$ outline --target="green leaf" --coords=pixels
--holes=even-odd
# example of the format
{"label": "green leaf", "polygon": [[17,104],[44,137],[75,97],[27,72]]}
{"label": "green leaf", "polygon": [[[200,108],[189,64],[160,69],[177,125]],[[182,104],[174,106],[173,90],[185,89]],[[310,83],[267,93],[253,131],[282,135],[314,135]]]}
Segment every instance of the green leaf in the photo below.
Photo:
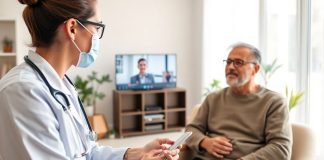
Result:
{"label": "green leaf", "polygon": [[103,99],[105,96],[105,94],[101,92],[99,92],[100,86],[105,83],[109,83],[113,81],[110,78],[109,74],[102,75],[99,79],[98,76],[97,72],[93,71],[92,73],[87,76],[87,79],[84,79],[80,76],[76,76],[75,81],[75,88],[76,88],[78,92],[82,102],[87,104],[88,105],[95,105],[96,99]]}
{"label": "green leaf", "polygon": [[288,96],[288,86],[286,84],[285,89],[285,94],[287,98]]}
{"label": "green leaf", "polygon": [[278,65],[277,63],[277,59],[274,59],[272,63],[270,64],[261,64],[262,68],[261,66],[261,75],[264,80],[265,84],[266,87],[268,85],[266,84],[270,81],[269,80],[274,73],[280,68],[282,67],[282,65]]}
{"label": "green leaf", "polygon": [[288,88],[286,85],[286,95],[288,98],[288,104],[289,110],[293,109],[294,108],[299,104],[301,100],[304,95],[304,92],[300,91],[295,91],[295,93],[292,89],[290,92],[289,98],[288,95]]}
{"label": "green leaf", "polygon": [[213,79],[211,83],[210,82],[209,87],[205,88],[205,92],[204,92],[203,96],[206,96],[210,93],[221,88],[220,83],[220,81],[218,80]]}
{"label": "green leaf", "polygon": [[96,96],[97,98],[102,99],[105,97],[105,94],[101,92],[99,93],[97,93]]}

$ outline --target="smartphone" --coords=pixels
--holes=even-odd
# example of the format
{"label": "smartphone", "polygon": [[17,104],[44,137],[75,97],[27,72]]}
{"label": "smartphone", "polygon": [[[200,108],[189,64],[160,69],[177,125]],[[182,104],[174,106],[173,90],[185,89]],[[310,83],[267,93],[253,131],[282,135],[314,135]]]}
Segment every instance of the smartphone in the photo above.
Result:
{"label": "smartphone", "polygon": [[177,148],[177,147],[185,142],[192,134],[192,132],[186,132],[184,133],[175,141],[173,145],[172,145],[168,148],[169,150],[173,150]]}

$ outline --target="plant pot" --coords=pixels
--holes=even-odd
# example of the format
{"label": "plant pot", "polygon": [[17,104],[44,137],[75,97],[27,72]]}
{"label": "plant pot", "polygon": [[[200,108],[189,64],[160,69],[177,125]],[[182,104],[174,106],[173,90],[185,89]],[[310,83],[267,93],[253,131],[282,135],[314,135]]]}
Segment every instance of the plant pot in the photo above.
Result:
{"label": "plant pot", "polygon": [[94,114],[94,106],[85,106],[84,109],[88,117],[89,116],[93,116]]}
{"label": "plant pot", "polygon": [[109,134],[109,137],[107,138],[111,139],[115,139],[116,135],[115,137],[115,134]]}
{"label": "plant pot", "polygon": [[89,120],[90,124],[95,132],[96,132],[98,139],[102,139],[106,137],[107,136],[108,128],[105,117],[103,116],[105,115],[100,114],[96,114],[92,116],[87,117],[89,118]]}
{"label": "plant pot", "polygon": [[11,45],[4,45],[3,48],[3,52],[8,53],[12,52],[13,50],[13,46]]}

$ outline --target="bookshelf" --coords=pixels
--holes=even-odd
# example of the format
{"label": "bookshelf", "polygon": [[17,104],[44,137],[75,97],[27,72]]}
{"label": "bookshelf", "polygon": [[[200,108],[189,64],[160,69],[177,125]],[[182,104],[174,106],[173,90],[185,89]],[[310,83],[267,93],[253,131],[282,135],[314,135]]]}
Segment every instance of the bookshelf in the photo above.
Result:
{"label": "bookshelf", "polygon": [[[16,20],[14,19],[10,19],[0,18],[0,41],[1,39],[0,48],[0,79],[12,68],[17,65],[17,43],[16,43],[18,38],[17,37],[17,27]],[[11,49],[8,50],[7,46],[6,48],[5,45],[4,40],[5,38],[10,39],[8,40],[12,41],[12,45]]]}
{"label": "bookshelf", "polygon": [[142,91],[114,91],[114,127],[118,133],[119,137],[123,137],[141,135],[156,133],[166,132],[171,131],[178,131],[182,130],[185,126],[186,122],[186,93],[185,89],[177,88],[173,88],[171,89],[154,90]]}

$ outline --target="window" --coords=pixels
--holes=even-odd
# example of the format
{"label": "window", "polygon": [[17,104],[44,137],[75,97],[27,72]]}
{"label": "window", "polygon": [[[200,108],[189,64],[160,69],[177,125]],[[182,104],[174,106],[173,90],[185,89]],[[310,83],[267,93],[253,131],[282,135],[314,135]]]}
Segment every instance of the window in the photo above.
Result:
{"label": "window", "polygon": [[204,11],[203,46],[203,76],[203,86],[208,86],[214,78],[215,79],[221,80],[222,83],[225,83],[225,75],[224,71],[225,67],[222,60],[227,59],[227,48],[232,44],[239,42],[246,42],[258,46],[259,20],[259,0],[230,0],[222,1],[208,0],[204,0]]}
{"label": "window", "polygon": [[267,87],[280,93],[284,93],[285,88],[286,84],[289,88],[296,88],[296,84],[297,56],[296,57],[297,49],[297,5],[296,0],[267,0],[261,7],[261,12],[263,16],[259,18],[264,20],[261,22],[260,43],[261,43],[260,48],[262,52],[263,59],[263,63],[268,64],[272,63],[277,58],[277,64],[283,65],[277,70],[271,78],[269,82]]}
{"label": "window", "polygon": [[324,36],[324,0],[313,0],[311,6],[311,37],[310,71],[309,95],[310,109],[310,126],[314,129],[316,136],[317,148],[320,149],[316,152],[323,155],[319,155],[318,159],[324,159],[324,140],[323,136],[324,132],[324,125],[322,124],[324,121],[324,102],[323,98],[324,92]]}
{"label": "window", "polygon": [[292,122],[296,122],[303,123],[310,126],[315,132],[317,145],[317,159],[324,159],[324,125],[320,124],[324,122],[324,101],[323,97],[324,93],[324,0],[264,0],[248,0],[244,1],[238,0],[219,1],[211,0],[204,0],[203,60],[203,86],[207,86],[214,79],[221,80],[223,87],[225,84],[224,67],[221,62],[227,55],[226,50],[228,46],[236,42],[241,41],[249,43],[259,48],[262,52],[263,62],[269,64],[276,58],[282,66],[272,77],[267,87],[280,93],[284,94],[284,90],[286,85],[291,89],[304,91],[305,95],[302,101],[298,107],[292,110],[290,114]]}

